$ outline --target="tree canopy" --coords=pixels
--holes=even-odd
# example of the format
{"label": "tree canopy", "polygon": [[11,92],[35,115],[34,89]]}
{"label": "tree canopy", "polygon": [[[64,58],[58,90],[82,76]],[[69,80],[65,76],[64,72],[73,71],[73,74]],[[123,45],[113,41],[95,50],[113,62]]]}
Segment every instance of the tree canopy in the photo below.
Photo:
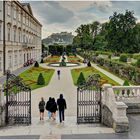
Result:
{"label": "tree canopy", "polygon": [[102,24],[97,21],[94,21],[93,23],[81,25],[77,28],[76,33],[78,34],[74,37],[73,42],[73,46],[77,48],[80,48],[86,50],[103,50],[107,51],[118,52],[123,53],[121,52],[128,53],[135,53],[140,52],[140,23],[136,23],[136,18],[134,17],[134,13],[135,12],[126,10],[125,13],[120,13],[114,12],[114,14],[113,15],[109,17],[109,21],[105,23],[102,23]]}

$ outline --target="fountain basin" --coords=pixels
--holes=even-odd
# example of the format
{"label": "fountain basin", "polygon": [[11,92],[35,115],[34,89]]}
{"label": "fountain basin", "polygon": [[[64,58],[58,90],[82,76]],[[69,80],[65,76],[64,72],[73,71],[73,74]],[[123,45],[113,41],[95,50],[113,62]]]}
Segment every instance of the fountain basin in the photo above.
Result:
{"label": "fountain basin", "polygon": [[53,67],[75,67],[80,65],[81,64],[77,63],[66,62],[66,66],[60,66],[60,62],[57,62],[53,63],[49,63],[48,66]]}

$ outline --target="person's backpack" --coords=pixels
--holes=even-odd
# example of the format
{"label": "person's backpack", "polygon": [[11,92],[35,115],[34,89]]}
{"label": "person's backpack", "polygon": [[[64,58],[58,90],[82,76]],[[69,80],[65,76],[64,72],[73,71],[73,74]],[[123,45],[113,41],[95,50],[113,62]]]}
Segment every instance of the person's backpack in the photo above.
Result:
{"label": "person's backpack", "polygon": [[40,111],[42,109],[44,109],[45,102],[44,101],[40,101],[39,106]]}

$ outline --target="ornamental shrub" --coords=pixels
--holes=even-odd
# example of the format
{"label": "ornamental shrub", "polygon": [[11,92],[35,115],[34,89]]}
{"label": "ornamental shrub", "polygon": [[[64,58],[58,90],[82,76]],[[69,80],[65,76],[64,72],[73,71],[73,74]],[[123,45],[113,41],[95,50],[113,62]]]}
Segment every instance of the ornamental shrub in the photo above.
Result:
{"label": "ornamental shrub", "polygon": [[92,67],[91,66],[90,60],[87,64],[88,67]]}
{"label": "ornamental shrub", "polygon": [[127,62],[127,55],[123,54],[120,56],[120,57],[119,61],[123,62]]}
{"label": "ornamental shrub", "polygon": [[34,67],[39,67],[39,65],[37,61],[36,61],[34,65]]}
{"label": "ornamental shrub", "polygon": [[140,68],[140,59],[139,57],[136,63],[137,67]]}
{"label": "ornamental shrub", "polygon": [[37,84],[38,85],[44,85],[45,84],[45,80],[41,72],[38,77]]}
{"label": "ornamental shrub", "polygon": [[77,81],[77,85],[83,85],[86,81],[82,72],[81,72],[79,76]]}
{"label": "ornamental shrub", "polygon": [[128,80],[125,80],[123,84],[123,86],[129,86],[129,84]]}
{"label": "ornamental shrub", "polygon": [[44,60],[42,58],[40,63],[44,63]]}
{"label": "ornamental shrub", "polygon": [[[123,86],[129,86],[129,83],[126,79],[123,84]],[[127,94],[129,97],[130,91],[130,90],[127,90]],[[126,94],[125,93],[125,90],[122,90],[122,95]]]}

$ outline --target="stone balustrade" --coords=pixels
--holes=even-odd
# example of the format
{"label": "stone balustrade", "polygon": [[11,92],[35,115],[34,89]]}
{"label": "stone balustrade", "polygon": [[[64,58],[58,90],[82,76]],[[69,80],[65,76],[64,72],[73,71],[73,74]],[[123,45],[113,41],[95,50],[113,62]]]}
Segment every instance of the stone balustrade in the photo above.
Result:
{"label": "stone balustrade", "polygon": [[126,114],[127,105],[124,102],[118,101],[116,99],[113,88],[110,84],[105,84],[103,85],[102,100],[102,123],[108,126],[113,127],[113,128],[115,131],[116,132],[127,132],[129,129],[129,122],[127,117]]}
{"label": "stone balustrade", "polygon": [[132,99],[136,100],[140,100],[140,86],[112,86],[112,88],[114,92],[116,100],[117,101],[121,101],[132,100]]}

